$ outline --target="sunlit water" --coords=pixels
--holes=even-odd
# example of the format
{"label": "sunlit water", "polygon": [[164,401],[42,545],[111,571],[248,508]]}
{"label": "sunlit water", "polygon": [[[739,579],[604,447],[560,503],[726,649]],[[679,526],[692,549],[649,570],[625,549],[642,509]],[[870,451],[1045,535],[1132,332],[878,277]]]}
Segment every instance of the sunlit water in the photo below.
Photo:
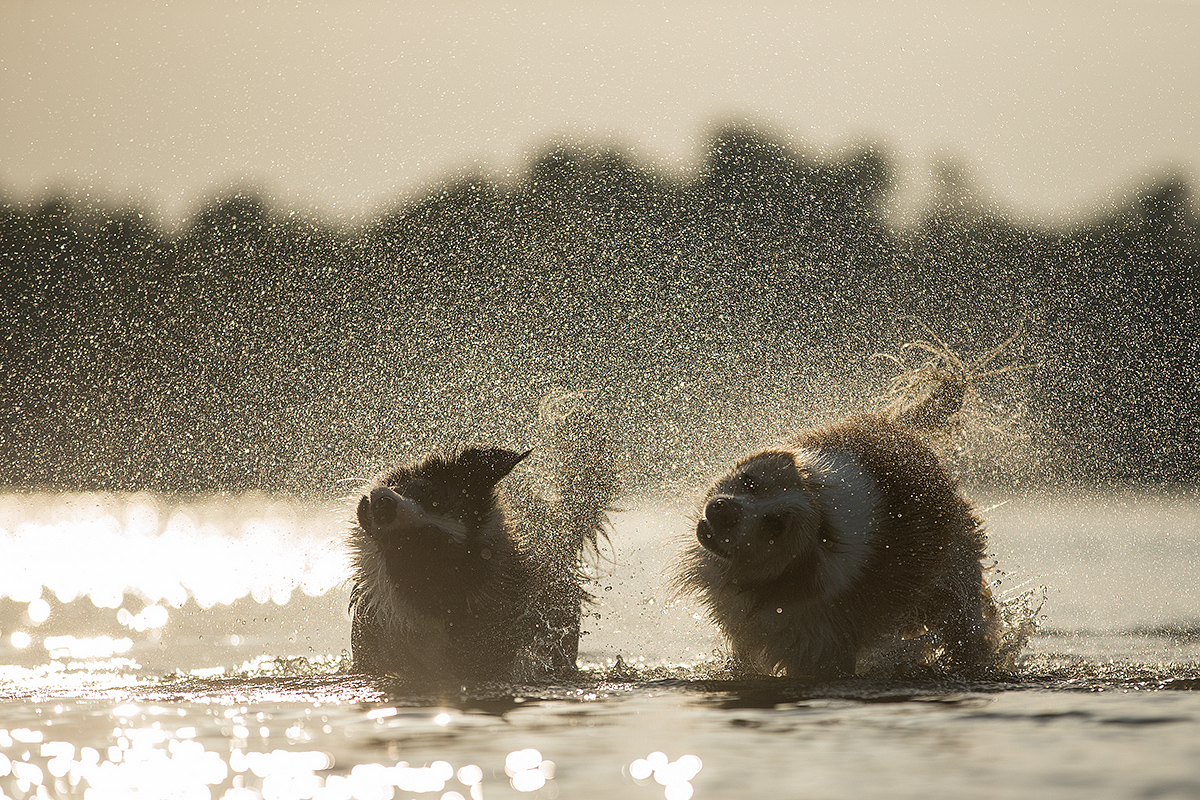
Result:
{"label": "sunlit water", "polygon": [[0,497],[0,662],[0,792],[10,797],[360,798],[599,797],[657,798],[1200,797],[1200,532],[1200,501],[1193,497],[1021,497],[987,511],[1001,590],[1013,597],[1045,587],[1042,627],[1011,679],[984,683],[846,681],[827,685],[721,680],[714,659],[720,642],[693,606],[672,600],[664,585],[670,557],[692,526],[686,506],[627,502],[631,510],[613,515],[612,555],[594,589],[599,597],[582,646],[583,676],[566,684],[533,687],[487,686],[435,696],[349,674],[346,562],[338,535],[349,510],[252,495],[179,501],[144,495],[10,496]]}

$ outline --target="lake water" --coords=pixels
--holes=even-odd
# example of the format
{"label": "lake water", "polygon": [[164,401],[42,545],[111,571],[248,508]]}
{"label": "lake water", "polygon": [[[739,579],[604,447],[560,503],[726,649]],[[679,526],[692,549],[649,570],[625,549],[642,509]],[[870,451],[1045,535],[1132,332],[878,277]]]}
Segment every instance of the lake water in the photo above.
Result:
{"label": "lake water", "polygon": [[1044,599],[1040,627],[1010,680],[984,683],[847,681],[822,685],[720,679],[714,665],[721,642],[693,606],[673,600],[663,586],[670,557],[693,527],[686,504],[629,500],[613,518],[612,552],[596,585],[598,600],[581,648],[585,673],[569,684],[531,687],[493,686],[428,697],[348,674],[347,562],[339,540],[349,506],[307,504],[258,495],[173,499],[144,495],[0,495],[0,720],[0,794],[10,797],[353,798],[889,798],[1200,798],[1200,497],[1022,496],[987,510],[1000,593]]}

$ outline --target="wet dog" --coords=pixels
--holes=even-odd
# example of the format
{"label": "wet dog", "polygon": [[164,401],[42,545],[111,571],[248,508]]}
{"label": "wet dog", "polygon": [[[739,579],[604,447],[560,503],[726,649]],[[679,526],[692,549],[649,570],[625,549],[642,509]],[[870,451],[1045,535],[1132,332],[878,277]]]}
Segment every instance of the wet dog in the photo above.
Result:
{"label": "wet dog", "polygon": [[923,434],[889,414],[862,414],[804,431],[784,443],[743,457],[707,491],[694,542],[681,559],[677,587],[700,598],[728,641],[737,668],[746,673],[822,679],[888,668],[900,664],[935,666],[962,673],[987,670],[994,662],[1000,639],[996,610],[982,568],[986,538],[981,523]]}
{"label": "wet dog", "polygon": [[581,434],[561,442],[560,456],[548,470],[517,469],[532,453],[480,446],[436,454],[382,473],[357,503],[357,524],[348,535],[353,564],[351,603],[353,664],[357,671],[435,682],[523,681],[575,670],[580,630],[581,608],[588,598],[581,559],[586,548],[595,546],[616,486],[601,442],[583,430]]}

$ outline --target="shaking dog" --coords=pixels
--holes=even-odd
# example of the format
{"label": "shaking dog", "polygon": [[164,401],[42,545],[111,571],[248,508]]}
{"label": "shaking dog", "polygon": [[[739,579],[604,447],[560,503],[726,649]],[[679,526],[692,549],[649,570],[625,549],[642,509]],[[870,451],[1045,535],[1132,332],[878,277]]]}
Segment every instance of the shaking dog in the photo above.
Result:
{"label": "shaking dog", "polygon": [[382,473],[357,504],[357,523],[348,536],[353,564],[351,602],[353,663],[356,671],[397,676],[406,680],[461,683],[535,680],[576,669],[582,605],[587,601],[583,552],[596,547],[616,485],[601,434],[588,416],[573,411],[557,419],[559,435],[545,471],[522,465],[532,452],[478,446],[435,454]]}
{"label": "shaking dog", "polygon": [[862,414],[804,431],[782,444],[745,456],[707,491],[694,542],[682,557],[677,582],[679,588],[700,598],[729,643],[736,667],[746,673],[820,679],[886,670],[900,664],[935,667],[962,674],[987,671],[995,664],[1001,637],[1000,622],[981,565],[986,543],[982,524],[922,432],[900,415]]}

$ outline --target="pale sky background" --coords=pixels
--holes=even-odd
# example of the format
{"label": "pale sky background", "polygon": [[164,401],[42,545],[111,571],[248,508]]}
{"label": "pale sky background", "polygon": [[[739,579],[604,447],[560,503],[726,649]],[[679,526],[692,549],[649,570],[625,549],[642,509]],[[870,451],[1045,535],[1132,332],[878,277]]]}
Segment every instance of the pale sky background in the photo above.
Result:
{"label": "pale sky background", "polygon": [[615,144],[662,168],[695,169],[712,126],[730,116],[757,121],[801,150],[828,158],[865,141],[882,145],[899,168],[900,203],[914,207],[936,156],[961,156],[986,197],[1015,215],[1050,220],[1076,216],[1123,197],[1170,169],[1200,188],[1200,2],[1001,4],[964,2],[805,3],[629,2],[220,2],[0,0],[0,191],[23,201],[65,189],[116,202],[135,200],[174,221],[232,185],[256,184],[279,202],[355,220],[426,188],[449,171],[517,174],[550,142],[571,141]]}

